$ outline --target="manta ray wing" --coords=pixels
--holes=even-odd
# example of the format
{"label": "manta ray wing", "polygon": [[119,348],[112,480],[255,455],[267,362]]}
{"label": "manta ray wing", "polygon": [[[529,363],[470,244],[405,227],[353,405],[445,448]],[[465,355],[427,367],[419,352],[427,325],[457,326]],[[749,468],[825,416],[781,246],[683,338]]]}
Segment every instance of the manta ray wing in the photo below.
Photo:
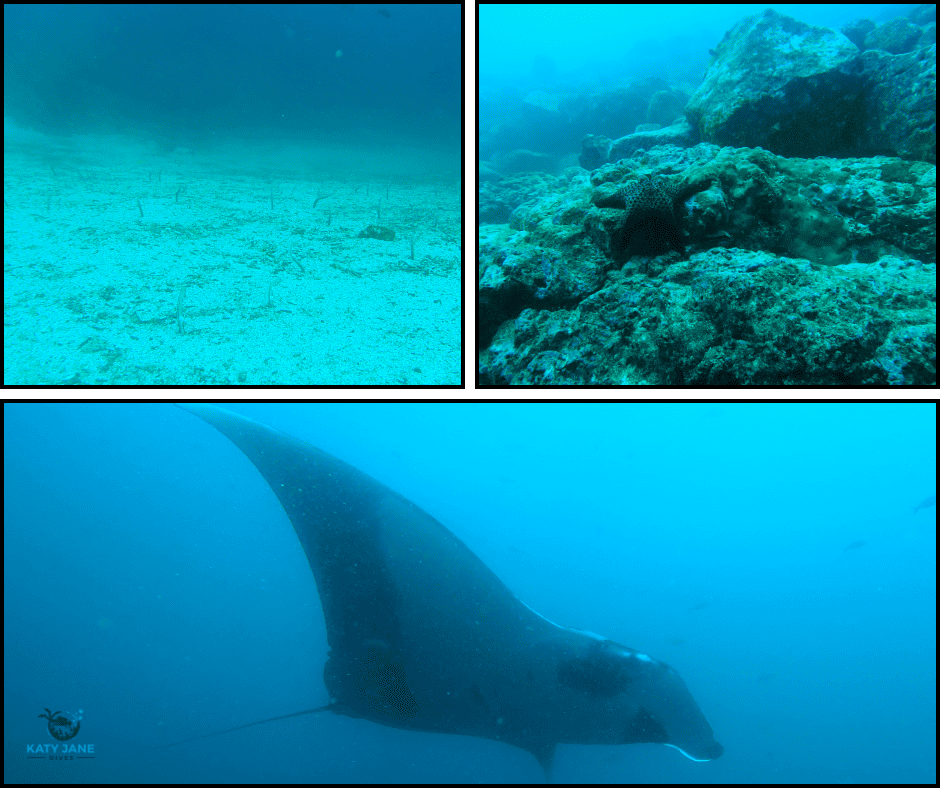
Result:
{"label": "manta ray wing", "polygon": [[316,580],[326,623],[329,653],[323,676],[330,698],[329,711],[409,730],[469,735],[497,740],[529,750],[549,774],[557,742],[612,744],[654,742],[674,746],[695,760],[711,760],[723,752],[705,718],[675,670],[641,653],[600,637],[553,624],[527,607],[448,529],[413,503],[352,466],[292,436],[212,405],[180,405],[221,432],[254,464],[278,498],[295,530]]}

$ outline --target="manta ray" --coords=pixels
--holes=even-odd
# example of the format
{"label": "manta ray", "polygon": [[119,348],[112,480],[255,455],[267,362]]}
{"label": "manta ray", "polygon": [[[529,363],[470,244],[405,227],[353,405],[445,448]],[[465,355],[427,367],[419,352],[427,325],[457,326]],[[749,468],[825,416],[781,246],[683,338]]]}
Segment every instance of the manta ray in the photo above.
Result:
{"label": "manta ray", "polygon": [[401,729],[482,737],[522,748],[535,756],[550,780],[555,748],[558,743],[603,744],[657,743],[673,747],[695,761],[713,760],[724,752],[705,717],[675,669],[645,654],[601,636],[555,624],[528,607],[454,534],[418,506],[356,468],[288,434],[211,405],[189,404],[180,406],[212,426],[243,452],[270,486],[293,525],[315,579],[325,620],[329,652],[323,675],[330,703],[274,719],[326,711]]}

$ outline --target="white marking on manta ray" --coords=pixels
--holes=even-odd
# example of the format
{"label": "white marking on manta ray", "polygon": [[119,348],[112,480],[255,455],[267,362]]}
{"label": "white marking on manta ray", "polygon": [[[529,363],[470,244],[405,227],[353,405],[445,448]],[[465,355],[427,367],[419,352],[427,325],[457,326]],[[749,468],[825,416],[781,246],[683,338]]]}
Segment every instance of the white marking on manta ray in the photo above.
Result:
{"label": "white marking on manta ray", "polygon": [[706,759],[696,758],[691,755],[679,747],[673,744],[664,743],[666,747],[670,747],[677,750],[683,755],[687,758],[696,762],[707,762],[712,759]]}
{"label": "white marking on manta ray", "polygon": [[620,649],[621,654],[625,657],[634,657],[642,661],[655,662],[652,658],[645,654],[619,645],[605,637],[589,631],[559,625],[553,622],[530,607],[517,597],[519,602],[537,616],[558,629],[582,634],[602,642],[609,642]]}

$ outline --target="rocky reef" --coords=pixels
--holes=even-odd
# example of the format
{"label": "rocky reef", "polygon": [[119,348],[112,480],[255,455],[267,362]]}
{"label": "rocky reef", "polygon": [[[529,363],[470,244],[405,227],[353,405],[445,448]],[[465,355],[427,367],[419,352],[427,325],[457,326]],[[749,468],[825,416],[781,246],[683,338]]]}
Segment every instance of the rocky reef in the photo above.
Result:
{"label": "rocky reef", "polygon": [[735,24],[716,48],[704,81],[685,106],[685,117],[665,127],[651,126],[616,139],[591,134],[583,140],[580,164],[558,175],[531,172],[481,179],[478,272],[479,385],[776,385],[849,386],[934,385],[936,381],[936,174],[935,45],[927,10],[915,22],[855,23],[842,33],[810,26],[769,10]]}

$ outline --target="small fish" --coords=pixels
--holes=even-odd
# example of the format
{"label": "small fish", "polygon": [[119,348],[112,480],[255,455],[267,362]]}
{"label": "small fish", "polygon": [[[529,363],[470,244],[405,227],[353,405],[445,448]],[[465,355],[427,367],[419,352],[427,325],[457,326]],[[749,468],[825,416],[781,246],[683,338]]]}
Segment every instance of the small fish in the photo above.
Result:
{"label": "small fish", "polygon": [[847,545],[844,549],[844,553],[853,550],[858,549],[865,546],[866,542],[863,540],[856,540]]}
{"label": "small fish", "polygon": [[689,608],[690,611],[700,611],[705,609],[709,607],[711,603],[707,601],[701,602],[694,605]]}
{"label": "small fish", "polygon": [[935,506],[936,502],[936,495],[931,495],[926,498],[922,501],[913,509],[913,513],[915,514],[922,509],[929,508],[927,507]]}

